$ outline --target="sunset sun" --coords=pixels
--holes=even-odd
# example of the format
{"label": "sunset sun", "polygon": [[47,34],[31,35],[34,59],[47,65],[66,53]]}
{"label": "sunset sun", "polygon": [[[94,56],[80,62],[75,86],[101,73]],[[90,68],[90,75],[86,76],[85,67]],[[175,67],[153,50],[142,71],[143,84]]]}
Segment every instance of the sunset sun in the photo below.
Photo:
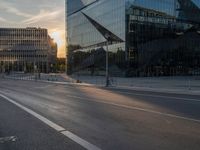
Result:
{"label": "sunset sun", "polygon": [[55,31],[55,32],[50,33],[50,35],[54,40],[57,44],[59,49],[63,44],[63,41],[61,33],[59,31]]}

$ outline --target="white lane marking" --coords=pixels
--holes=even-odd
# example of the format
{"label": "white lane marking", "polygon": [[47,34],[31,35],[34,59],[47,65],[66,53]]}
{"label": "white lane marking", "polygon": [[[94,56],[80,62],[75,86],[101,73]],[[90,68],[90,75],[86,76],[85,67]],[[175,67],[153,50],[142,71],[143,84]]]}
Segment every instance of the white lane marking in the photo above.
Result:
{"label": "white lane marking", "polygon": [[[116,95],[118,93],[131,95],[142,96],[148,96],[146,97],[150,96],[148,97],[164,98],[172,101],[173,99],[187,101],[191,101],[200,102],[200,99],[186,98],[181,97],[167,96],[158,95],[148,94],[140,94],[134,93],[126,92],[115,90],[109,90],[109,92],[112,92],[110,93],[115,92],[116,92]],[[165,94],[177,94],[175,93],[162,93]],[[146,92],[152,92],[150,91],[143,91]],[[200,96],[200,95],[194,95],[196,96]],[[72,89],[75,89],[73,88],[69,87]],[[159,92],[157,93],[161,93],[163,92]],[[157,91],[152,91],[155,92]],[[67,88],[69,88],[68,86]],[[194,96],[193,94],[192,96]]]}
{"label": "white lane marking", "polygon": [[64,131],[60,133],[62,133],[62,134],[68,137],[74,141],[78,141],[76,142],[81,145],[86,148],[86,147],[91,150],[101,150],[99,148],[94,145],[92,145],[86,141],[82,139],[74,134],[68,131]]}
{"label": "white lane marking", "polygon": [[156,114],[169,117],[174,118],[181,119],[189,121],[191,121],[195,122],[200,123],[200,120],[187,117],[180,116],[168,113],[158,112],[160,111],[155,111],[148,109],[141,108],[139,107],[129,106],[121,104],[118,104],[110,102],[100,101],[96,100],[92,100],[81,97],[69,95],[67,95],[68,97],[80,99],[84,100],[89,101],[106,104],[110,105],[124,108],[133,110],[142,111],[144,112]]}
{"label": "white lane marking", "polygon": [[58,131],[61,131],[66,130],[64,128],[56,124],[44,117],[31,110],[30,109],[25,107],[11,99],[1,94],[0,95],[1,97],[5,99],[19,107],[25,111],[32,115],[40,120],[54,129]]}
{"label": "white lane marking", "polygon": [[163,98],[167,99],[165,98],[174,99],[187,101],[191,101],[200,102],[200,99],[196,99],[186,98],[179,97],[167,96],[158,95],[146,94],[139,94],[127,92],[116,91],[116,93],[126,94],[131,95],[142,96],[146,96],[159,98]]}
{"label": "white lane marking", "polygon": [[80,145],[88,150],[101,150],[101,149],[94,145],[79,137],[69,131],[68,131],[64,128],[51,121],[37,113],[28,108],[27,108],[24,106],[20,104],[6,96],[2,94],[0,94],[0,98],[1,97],[13,104],[17,106],[23,110],[27,112],[35,117],[52,128],[59,132],[67,137]]}
{"label": "white lane marking", "polygon": [[16,142],[17,138],[16,136],[11,136],[7,137],[0,137],[0,142],[1,144],[9,142]]}

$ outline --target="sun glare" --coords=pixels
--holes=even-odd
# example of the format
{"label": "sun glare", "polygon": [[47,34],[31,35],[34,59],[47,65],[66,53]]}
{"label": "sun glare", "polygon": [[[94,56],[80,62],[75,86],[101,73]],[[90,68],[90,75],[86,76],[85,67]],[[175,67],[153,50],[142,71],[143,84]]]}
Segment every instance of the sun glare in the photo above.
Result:
{"label": "sun glare", "polygon": [[50,35],[52,39],[53,38],[56,43],[57,43],[58,47],[58,48],[62,46],[63,42],[62,37],[60,33],[61,32],[56,31],[54,33],[53,31]]}

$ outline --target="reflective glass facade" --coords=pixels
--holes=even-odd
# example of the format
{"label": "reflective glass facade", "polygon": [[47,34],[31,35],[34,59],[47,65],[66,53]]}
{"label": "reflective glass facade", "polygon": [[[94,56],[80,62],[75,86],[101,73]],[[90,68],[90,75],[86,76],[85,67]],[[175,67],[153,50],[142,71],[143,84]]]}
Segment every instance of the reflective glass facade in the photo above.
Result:
{"label": "reflective glass facade", "polygon": [[[68,0],[67,3],[68,8],[67,25],[68,52],[68,63],[67,67],[68,73],[80,72],[84,74],[98,75],[105,74],[105,58],[106,40],[102,34],[98,31],[96,26],[92,24],[92,20],[93,21],[100,25],[103,29],[98,29],[103,31],[106,30],[111,34],[121,40],[122,42],[113,41],[109,43],[109,60],[110,72],[115,71],[120,73],[124,72],[126,67],[125,60],[125,41],[125,23],[125,2],[121,0],[102,0],[94,1],[90,0],[86,5],[81,4],[78,12],[77,7],[73,7],[74,3],[73,0]],[[72,8],[76,8],[73,11]],[[124,70],[123,72],[120,70]]]}
{"label": "reflective glass facade", "polygon": [[67,15],[66,19],[67,23],[67,40],[68,44],[67,53],[67,68],[68,74],[77,73],[83,74],[100,75],[105,74],[105,59],[106,45],[108,42],[109,56],[109,73],[113,76],[157,76],[180,75],[196,75],[200,73],[200,2],[197,0],[74,0],[67,0],[66,3],[67,7],[66,11]]}

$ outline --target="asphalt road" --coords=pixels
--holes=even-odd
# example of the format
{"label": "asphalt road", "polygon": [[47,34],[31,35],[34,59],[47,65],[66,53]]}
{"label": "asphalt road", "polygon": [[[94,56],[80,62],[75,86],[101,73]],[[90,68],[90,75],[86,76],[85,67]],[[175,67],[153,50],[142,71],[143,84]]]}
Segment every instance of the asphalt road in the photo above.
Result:
{"label": "asphalt road", "polygon": [[[200,150],[200,96],[195,96],[187,95],[137,91],[121,89],[111,89],[72,85],[64,85],[26,81],[0,80],[0,93],[55,123],[68,131],[103,150],[189,150]],[[0,109],[1,113],[0,118],[0,133],[0,137],[13,136],[20,137],[25,140],[8,143],[17,147],[21,150],[30,150],[24,147],[28,144],[33,149],[38,149],[39,145],[43,145],[47,142],[49,147],[56,150],[73,149],[78,149],[83,148],[83,146],[58,132],[26,112],[3,98],[0,98]],[[55,145],[60,145],[60,147],[55,147]],[[8,145],[8,150],[12,150]],[[2,145],[0,142],[0,150]],[[26,139],[26,134],[29,137]],[[18,142],[21,144],[16,144]]]}
{"label": "asphalt road", "polygon": [[70,140],[66,140],[64,136],[54,130],[41,122],[40,121],[9,102],[2,98],[0,98],[0,150],[57,150],[74,149],[83,150],[83,148],[74,142]]}

